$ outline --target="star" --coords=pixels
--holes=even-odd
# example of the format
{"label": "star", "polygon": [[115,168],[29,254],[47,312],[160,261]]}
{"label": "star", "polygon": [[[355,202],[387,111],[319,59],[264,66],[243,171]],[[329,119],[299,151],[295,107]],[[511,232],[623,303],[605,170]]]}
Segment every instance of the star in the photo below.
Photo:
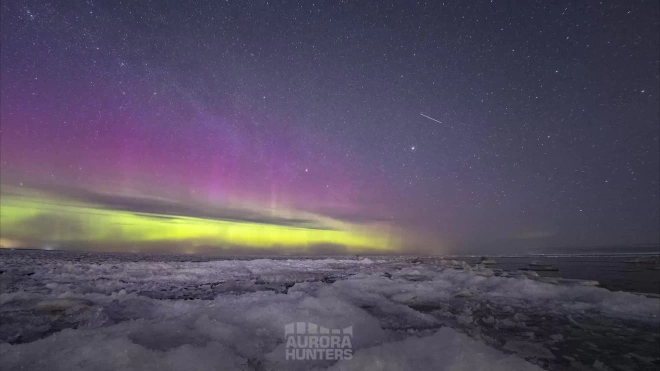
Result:
{"label": "star", "polygon": [[[37,7],[24,0],[2,10],[2,148],[0,206],[4,213],[13,185],[27,194],[39,194],[69,186],[111,201],[98,206],[112,216],[129,208],[138,214],[170,207],[153,200],[168,199],[197,217],[235,203],[241,214],[282,212],[268,222],[297,228],[299,220],[336,220],[337,225],[383,238],[384,230],[418,229],[430,251],[448,240],[457,251],[474,241],[497,248],[492,231],[512,231],[521,227],[519,217],[524,214],[527,229],[557,227],[554,240],[532,240],[531,245],[571,245],[580,230],[584,244],[658,242],[658,158],[656,86],[638,87],[657,78],[657,38],[654,18],[627,14],[657,14],[654,2],[589,9],[594,14],[607,11],[607,17],[595,17],[568,9],[563,12],[534,3],[516,8],[516,18],[533,21],[533,31],[506,12],[493,11],[490,2],[457,3],[449,8],[410,1],[383,7],[345,2],[283,3],[273,8],[261,2],[203,1],[190,4],[152,1],[147,12],[135,1],[116,7],[95,2],[73,8],[54,2]],[[39,208],[29,227],[16,220],[16,236],[29,229],[33,241],[51,238],[39,221],[52,219]],[[111,236],[112,227],[82,220],[69,238]],[[584,216],[597,209],[600,228],[594,230]],[[293,239],[287,231],[271,242],[274,247]],[[552,216],[547,207],[581,212]],[[215,200],[207,205],[187,205],[191,198]],[[465,22],[487,13],[465,34]],[[156,229],[154,238],[167,237],[168,228]],[[234,221],[244,221],[246,216],[221,214]],[[439,231],[436,220],[452,225]],[[67,213],[55,211],[54,224]],[[136,205],[124,205],[127,192]],[[503,211],[504,199],[516,206]],[[314,225],[320,232],[336,226]],[[66,194],[59,198],[76,205]],[[37,182],[43,190],[29,190]],[[390,226],[381,225],[392,214]]]}

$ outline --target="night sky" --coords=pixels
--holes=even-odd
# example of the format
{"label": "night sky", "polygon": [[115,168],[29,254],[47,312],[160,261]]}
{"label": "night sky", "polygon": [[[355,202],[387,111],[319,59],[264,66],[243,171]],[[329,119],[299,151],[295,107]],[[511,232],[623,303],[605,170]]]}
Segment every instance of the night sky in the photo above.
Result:
{"label": "night sky", "polygon": [[2,242],[6,246],[66,247],[76,243],[92,248],[165,244],[169,241],[188,252],[199,251],[189,246],[289,248],[321,246],[437,252],[472,250],[526,252],[528,248],[657,243],[659,238],[659,6],[657,1],[459,1],[393,1],[30,1],[2,1],[1,38],[1,100]]}

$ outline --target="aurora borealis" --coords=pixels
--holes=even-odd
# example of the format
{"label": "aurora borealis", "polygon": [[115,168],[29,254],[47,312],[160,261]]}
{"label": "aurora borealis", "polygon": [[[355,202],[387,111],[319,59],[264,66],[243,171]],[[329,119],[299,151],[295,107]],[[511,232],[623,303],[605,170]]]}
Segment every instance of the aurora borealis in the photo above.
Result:
{"label": "aurora borealis", "polygon": [[131,2],[18,0],[2,2],[0,106],[1,236],[3,246],[123,250],[318,252],[444,252],[475,248],[490,250],[559,246],[658,243],[658,3],[649,0],[626,4],[599,4],[531,2],[514,7],[499,2],[423,3],[333,2],[135,1]]}
{"label": "aurora borealis", "polygon": [[[226,216],[214,218],[213,212],[198,217],[130,211],[116,206],[90,204],[73,199],[59,198],[44,194],[26,194],[19,187],[13,192],[5,188],[2,213],[2,227],[8,232],[3,234],[7,247],[12,247],[12,240],[35,244],[47,248],[68,247],[89,244],[137,251],[148,243],[155,251],[167,247],[188,253],[212,251],[214,246],[240,246],[264,249],[277,247],[281,249],[332,244],[366,250],[373,249],[380,250],[392,248],[391,241],[383,238],[383,231],[370,231],[366,228],[354,228],[347,224],[308,215],[310,219],[274,218],[258,219],[254,212],[237,221],[237,215],[246,214],[244,210],[233,210],[230,217]],[[160,201],[161,206],[177,207]]]}

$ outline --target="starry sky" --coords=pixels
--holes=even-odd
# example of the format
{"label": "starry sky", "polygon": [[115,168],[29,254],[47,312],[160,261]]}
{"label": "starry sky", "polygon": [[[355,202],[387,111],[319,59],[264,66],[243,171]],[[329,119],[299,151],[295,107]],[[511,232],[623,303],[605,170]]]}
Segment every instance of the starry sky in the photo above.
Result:
{"label": "starry sky", "polygon": [[659,6],[657,1],[391,1],[76,1],[15,0],[1,2],[1,120],[2,240],[5,247],[24,244],[62,247],[76,243],[86,246],[154,246],[174,241],[176,248],[195,253],[198,246],[260,247],[279,252],[291,247],[327,246],[344,249],[442,253],[474,250],[525,252],[532,248],[658,243],[659,235]]}

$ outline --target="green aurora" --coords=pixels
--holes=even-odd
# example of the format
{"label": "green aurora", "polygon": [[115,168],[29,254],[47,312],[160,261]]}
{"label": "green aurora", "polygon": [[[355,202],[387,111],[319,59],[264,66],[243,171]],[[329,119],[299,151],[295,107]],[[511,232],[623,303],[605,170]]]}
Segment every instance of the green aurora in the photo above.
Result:
{"label": "green aurora", "polygon": [[300,214],[313,221],[312,225],[297,223],[300,225],[263,221],[258,222],[247,220],[166,214],[122,209],[35,189],[3,186],[0,202],[0,234],[2,247],[69,248],[75,246],[97,249],[113,249],[138,251],[155,250],[168,245],[178,252],[221,251],[229,247],[248,248],[252,251],[258,250],[287,251],[304,253],[317,246],[339,246],[349,252],[377,252],[396,251],[397,247],[386,226],[376,223],[366,224],[352,223],[308,213]]}

